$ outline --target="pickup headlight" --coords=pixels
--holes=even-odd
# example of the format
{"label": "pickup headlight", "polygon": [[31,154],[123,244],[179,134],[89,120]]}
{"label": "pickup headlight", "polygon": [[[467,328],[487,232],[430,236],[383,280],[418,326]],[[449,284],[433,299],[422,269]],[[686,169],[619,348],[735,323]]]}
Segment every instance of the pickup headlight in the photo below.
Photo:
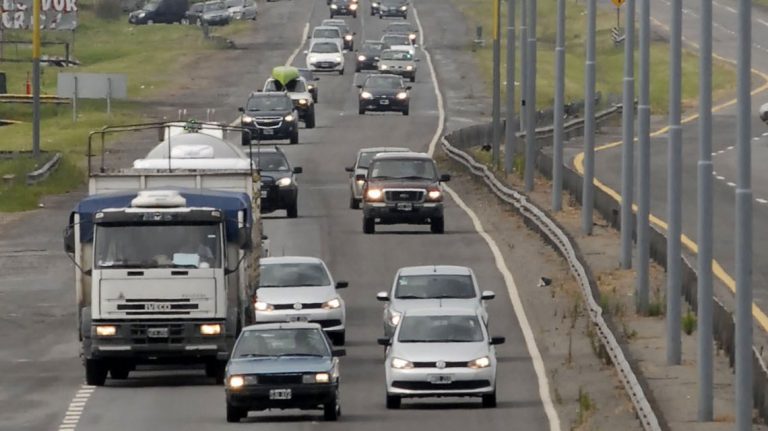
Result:
{"label": "pickup headlight", "polygon": [[254,120],[254,118],[250,116],[246,115],[245,114],[242,118],[242,122],[247,123],[252,123]]}
{"label": "pickup headlight", "polygon": [[337,309],[341,306],[341,302],[339,298],[334,298],[322,304],[322,308],[328,310],[333,309]]}
{"label": "pickup headlight", "polygon": [[201,335],[207,336],[211,336],[220,335],[222,331],[222,324],[202,324],[199,329]]}
{"label": "pickup headlight", "polygon": [[266,312],[271,311],[273,311],[274,307],[270,304],[265,302],[260,301],[256,301],[254,305],[256,311]]}
{"label": "pickup headlight", "polygon": [[399,369],[409,369],[413,368],[413,363],[410,361],[405,360],[400,358],[395,357],[391,360],[391,364],[392,368]]}
{"label": "pickup headlight", "polygon": [[402,314],[396,311],[391,310],[393,311],[390,311],[391,314],[389,319],[389,323],[393,326],[397,326],[401,320]]}
{"label": "pickup headlight", "polygon": [[474,369],[478,369],[485,368],[489,367],[491,363],[490,359],[488,356],[484,356],[468,362],[467,366],[470,368]]}
{"label": "pickup headlight", "polygon": [[345,37],[344,37],[346,41],[351,41],[353,39],[352,35],[345,35]]}
{"label": "pickup headlight", "polygon": [[349,7],[350,10],[354,11],[358,8],[357,4],[351,4]]}
{"label": "pickup headlight", "polygon": [[398,99],[401,100],[405,100],[408,96],[409,95],[405,92],[401,92],[396,95],[397,100]]}
{"label": "pickup headlight", "polygon": [[306,384],[307,383],[329,383],[331,379],[331,374],[324,372],[322,373],[310,374],[306,374],[302,376],[302,382]]}
{"label": "pickup headlight", "polygon": [[373,7],[378,7],[379,5],[379,3],[377,2],[372,2],[371,5]]}
{"label": "pickup headlight", "polygon": [[276,182],[279,187],[286,187],[291,185],[292,183],[292,179],[289,177],[283,177],[285,178],[281,178]]}
{"label": "pickup headlight", "polygon": [[405,11],[407,10],[407,6],[401,6],[400,9],[401,11]]}
{"label": "pickup headlight", "polygon": [[298,102],[299,105],[307,105],[309,100],[301,98],[303,99],[299,99]]}
{"label": "pickup headlight", "polygon": [[309,83],[307,87],[309,89],[307,90],[312,90],[314,89],[314,85],[310,84]]}
{"label": "pickup headlight", "polygon": [[364,61],[366,60],[366,56],[362,55],[359,55],[358,57],[358,61]]}
{"label": "pickup headlight", "polygon": [[338,6],[334,4],[332,4],[331,7],[331,9],[338,9]]}
{"label": "pickup headlight", "polygon": [[96,335],[102,337],[111,337],[117,335],[116,326],[112,325],[98,325],[95,329]]}
{"label": "pickup headlight", "polygon": [[441,200],[442,196],[442,194],[440,190],[430,190],[427,194],[427,196],[428,200],[433,201],[437,201]]}
{"label": "pickup headlight", "polygon": [[370,92],[364,91],[360,93],[360,97],[363,99],[372,99],[373,97],[373,96]]}
{"label": "pickup headlight", "polygon": [[413,70],[413,66],[411,65],[407,65],[406,68],[406,70],[410,71]]}
{"label": "pickup headlight", "polygon": [[292,114],[289,114],[285,116],[284,119],[286,122],[290,122],[294,121],[295,118],[294,117]]}
{"label": "pickup headlight", "polygon": [[380,70],[386,70],[388,69],[388,65],[384,64],[381,64],[380,66]]}
{"label": "pickup headlight", "polygon": [[379,189],[370,189],[366,191],[366,196],[368,200],[375,201],[382,199],[383,195],[383,192]]}
{"label": "pickup headlight", "polygon": [[416,40],[417,36],[416,34],[412,33],[410,35],[409,33],[409,37],[412,41]]}

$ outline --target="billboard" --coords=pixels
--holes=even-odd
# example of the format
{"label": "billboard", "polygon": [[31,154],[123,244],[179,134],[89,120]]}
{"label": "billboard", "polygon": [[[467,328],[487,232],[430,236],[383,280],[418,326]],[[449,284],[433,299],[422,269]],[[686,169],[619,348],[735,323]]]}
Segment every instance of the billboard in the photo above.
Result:
{"label": "billboard", "polygon": [[[41,2],[41,14],[40,18],[41,28],[47,30],[74,30],[77,26],[77,0],[37,0]],[[23,29],[32,29],[33,0],[0,0],[0,30]]]}

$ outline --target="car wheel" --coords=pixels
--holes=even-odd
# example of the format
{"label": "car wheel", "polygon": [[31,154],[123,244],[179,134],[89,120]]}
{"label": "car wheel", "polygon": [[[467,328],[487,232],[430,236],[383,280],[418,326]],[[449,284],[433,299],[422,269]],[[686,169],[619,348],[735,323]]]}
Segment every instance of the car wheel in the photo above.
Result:
{"label": "car wheel", "polygon": [[123,366],[117,366],[110,368],[109,374],[112,379],[120,380],[124,380],[128,378],[130,372],[130,368]]}
{"label": "car wheel", "polygon": [[313,93],[313,101],[314,103],[318,103],[319,97],[318,93]]}
{"label": "car wheel", "polygon": [[364,108],[360,107],[359,110],[359,115],[363,115],[367,112],[366,111]]}
{"label": "car wheel", "polygon": [[357,18],[357,13],[354,13],[353,16],[353,18]]}
{"label": "car wheel", "polygon": [[350,197],[350,204],[349,202],[350,209],[359,209],[360,207],[360,200],[353,197]]}
{"label": "car wheel", "polygon": [[441,218],[433,218],[431,221],[431,232],[437,234],[443,234],[444,232],[444,218],[440,217]]}
{"label": "car wheel", "polygon": [[383,19],[383,17],[380,13],[379,15],[379,19]]}
{"label": "car wheel", "polygon": [[330,16],[330,18],[334,18],[334,14],[331,13]]}
{"label": "car wheel", "polygon": [[102,361],[90,359],[86,359],[85,365],[86,379],[86,384],[94,386],[103,386],[105,383],[107,377],[108,369]]}
{"label": "car wheel", "polygon": [[216,384],[220,385],[224,383],[226,364],[226,362],[220,361],[214,361],[206,363],[205,368],[205,372],[207,377],[214,379]]}
{"label": "car wheel", "polygon": [[154,23],[154,21],[152,20],[148,20],[147,23],[147,25],[153,25]]}
{"label": "car wheel", "polygon": [[386,408],[389,409],[399,409],[401,406],[401,397],[396,395],[391,395],[387,394],[386,399]]}
{"label": "car wheel", "polygon": [[356,74],[357,73],[360,73],[361,72],[361,68],[358,64],[355,69]]}
{"label": "car wheel", "polygon": [[329,332],[328,335],[334,345],[339,346],[343,346],[345,343],[345,331],[340,331],[342,332]]}
{"label": "car wheel", "polygon": [[305,120],[305,126],[308,130],[309,129],[315,128],[315,111],[313,106],[310,111],[307,114],[307,116]]}
{"label": "car wheel", "polygon": [[185,18],[182,18],[181,23],[182,24],[188,25],[189,24],[189,20]]}
{"label": "car wheel", "polygon": [[341,70],[339,70],[339,75],[344,75],[344,69],[343,66]]}
{"label": "car wheel", "polygon": [[410,77],[410,82],[413,82],[411,83],[415,82],[416,78],[415,79],[415,74]]}
{"label": "car wheel", "polygon": [[290,204],[286,211],[286,214],[288,218],[297,218],[298,216],[297,203],[295,200],[292,204]]}
{"label": "car wheel", "polygon": [[402,113],[404,116],[408,116],[409,114],[409,107],[406,107],[402,112]]}
{"label": "car wheel", "polygon": [[339,397],[337,393],[330,402],[324,405],[324,419],[327,421],[334,421],[338,420],[338,419],[341,414],[341,408],[339,402]]}
{"label": "car wheel", "polygon": [[363,232],[366,234],[374,234],[375,232],[375,220],[374,218],[364,217],[363,220]]}
{"label": "car wheel", "polygon": [[236,407],[231,405],[227,402],[226,409],[226,418],[227,422],[232,423],[238,423],[243,418],[247,416],[247,411],[245,411],[241,408]]}
{"label": "car wheel", "polygon": [[482,407],[485,408],[495,408],[497,405],[496,392],[495,390],[491,393],[482,395]]}
{"label": "car wheel", "polygon": [[299,134],[297,129],[291,136],[290,139],[290,143],[293,144],[298,144],[299,142]]}

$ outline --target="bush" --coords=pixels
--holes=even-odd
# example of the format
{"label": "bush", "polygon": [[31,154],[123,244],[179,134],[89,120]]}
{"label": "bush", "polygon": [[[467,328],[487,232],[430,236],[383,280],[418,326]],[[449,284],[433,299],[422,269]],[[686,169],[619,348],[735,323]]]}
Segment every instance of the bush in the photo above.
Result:
{"label": "bush", "polygon": [[121,5],[120,0],[97,0],[95,10],[96,16],[101,19],[113,21],[120,19],[122,14],[122,9]]}

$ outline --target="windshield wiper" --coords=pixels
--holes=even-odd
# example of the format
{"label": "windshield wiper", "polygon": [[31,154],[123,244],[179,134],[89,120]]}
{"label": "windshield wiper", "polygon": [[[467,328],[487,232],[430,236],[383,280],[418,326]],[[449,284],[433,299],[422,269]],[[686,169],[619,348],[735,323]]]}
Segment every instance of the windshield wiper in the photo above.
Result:
{"label": "windshield wiper", "polygon": [[397,179],[414,179],[433,180],[433,178],[420,176],[405,176],[403,177],[397,177]]}
{"label": "windshield wiper", "polygon": [[321,354],[305,353],[283,353],[285,354],[275,355],[278,357],[323,357],[325,356]]}
{"label": "windshield wiper", "polygon": [[422,296],[412,295],[403,295],[401,296],[396,296],[396,299],[430,299],[430,298]]}
{"label": "windshield wiper", "polygon": [[436,299],[468,299],[475,298],[472,296],[467,296],[447,295],[437,295],[439,296],[434,296],[429,298]]}
{"label": "windshield wiper", "polygon": [[463,342],[472,342],[472,340],[458,339],[416,339],[412,340],[400,340],[400,342],[413,343],[442,343]]}
{"label": "windshield wiper", "polygon": [[270,357],[274,357],[275,355],[262,354],[254,353],[251,353],[247,354],[243,354],[238,356],[237,358],[257,358]]}

